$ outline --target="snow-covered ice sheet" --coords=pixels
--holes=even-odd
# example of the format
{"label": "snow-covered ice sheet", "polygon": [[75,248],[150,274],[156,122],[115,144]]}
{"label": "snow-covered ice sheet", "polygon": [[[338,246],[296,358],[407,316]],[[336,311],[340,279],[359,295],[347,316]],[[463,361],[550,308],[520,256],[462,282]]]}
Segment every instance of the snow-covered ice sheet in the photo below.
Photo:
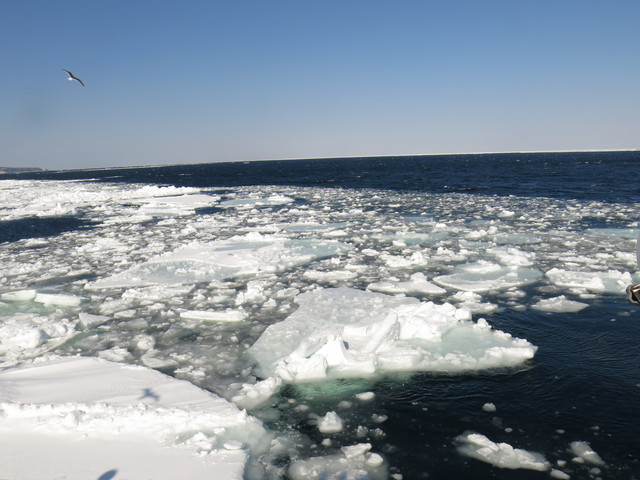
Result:
{"label": "snow-covered ice sheet", "polygon": [[199,479],[221,478],[242,479],[251,451],[259,453],[268,447],[270,439],[260,422],[226,401],[187,382],[174,379],[144,367],[118,364],[95,358],[72,357],[33,363],[0,371],[0,410],[2,414],[0,445],[4,457],[0,465],[0,477],[25,479],[48,478],[84,479],[97,478],[109,472],[117,472],[118,477],[166,479],[186,478]]}
{"label": "snow-covered ice sheet", "polygon": [[269,327],[247,352],[257,361],[261,375],[265,377],[275,376],[292,383],[324,380],[333,378],[372,377],[399,371],[459,372],[517,365],[533,358],[536,348],[528,342],[492,328],[482,319],[472,323],[470,313],[449,304],[437,305],[432,302],[421,302],[414,298],[403,298],[346,288],[316,290],[302,294],[296,298],[299,308],[285,320]]}

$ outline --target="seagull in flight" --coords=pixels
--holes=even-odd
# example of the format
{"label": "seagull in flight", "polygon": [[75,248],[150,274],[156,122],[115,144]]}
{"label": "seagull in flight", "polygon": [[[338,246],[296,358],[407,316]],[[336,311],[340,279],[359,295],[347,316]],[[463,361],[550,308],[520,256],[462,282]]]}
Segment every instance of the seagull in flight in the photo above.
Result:
{"label": "seagull in flight", "polygon": [[78,78],[75,76],[69,71],[65,69],[63,69],[68,75],[69,76],[68,80],[70,81],[74,81],[74,80],[78,82],[84,87],[84,83]]}

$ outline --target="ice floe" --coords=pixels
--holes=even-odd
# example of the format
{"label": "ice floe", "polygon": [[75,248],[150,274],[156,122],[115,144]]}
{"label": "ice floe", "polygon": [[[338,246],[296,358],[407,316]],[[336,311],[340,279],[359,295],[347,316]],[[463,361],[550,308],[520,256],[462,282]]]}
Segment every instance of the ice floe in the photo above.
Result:
{"label": "ice floe", "polygon": [[446,290],[428,281],[423,273],[417,272],[410,276],[409,281],[389,282],[378,282],[368,285],[367,289],[372,291],[391,294],[424,295],[441,295],[447,292]]}
{"label": "ice floe", "polygon": [[601,271],[594,271],[590,272],[584,271],[573,271],[553,268],[546,272],[546,275],[552,283],[560,287],[571,288],[578,288],[593,292],[618,294],[624,293],[626,286],[632,283],[632,278],[630,273],[610,270],[605,272]]}
{"label": "ice floe", "polygon": [[9,478],[59,478],[75,479],[98,478],[108,472],[117,471],[118,476],[164,479],[186,478],[201,479],[215,478],[242,479],[251,454],[260,454],[269,448],[270,437],[259,422],[230,403],[187,382],[174,379],[147,368],[113,363],[95,358],[74,357],[33,363],[0,371],[0,406],[3,416],[0,426],[0,446],[5,456],[0,469],[0,475]]}
{"label": "ice floe", "polygon": [[344,288],[322,289],[300,294],[295,301],[301,306],[284,321],[270,326],[247,352],[258,362],[260,374],[265,378],[275,376],[291,383],[322,380],[332,378],[369,377],[399,371],[457,372],[517,365],[534,357],[536,347],[525,340],[512,337],[508,334],[491,328],[485,320],[481,319],[474,323],[468,311],[456,308],[449,304],[437,305],[432,302],[421,302],[414,298],[404,298]]}
{"label": "ice floe", "polygon": [[485,436],[477,433],[466,433],[457,437],[458,447],[458,451],[462,454],[493,465],[501,468],[516,469],[527,469],[541,471],[545,471],[549,469],[549,463],[543,455],[539,453],[513,447],[509,444],[503,442],[499,443],[495,443]]}
{"label": "ice floe", "polygon": [[196,242],[132,267],[124,271],[88,284],[86,288],[92,290],[111,288],[134,287],[154,285],[180,285],[226,279],[244,276],[281,271],[349,250],[349,246],[333,240],[293,240],[271,236],[264,236],[258,233],[206,244]]}
{"label": "ice floe", "polygon": [[534,304],[531,308],[547,312],[553,312],[557,313],[564,312],[578,312],[589,306],[588,304],[581,302],[569,300],[563,295],[547,299],[543,299]]}
{"label": "ice floe", "polygon": [[503,266],[483,260],[473,263],[460,265],[455,268],[455,273],[447,275],[443,275],[434,277],[433,281],[442,286],[476,293],[480,293],[517,287],[537,282],[542,277],[542,273],[534,269],[523,267]]}

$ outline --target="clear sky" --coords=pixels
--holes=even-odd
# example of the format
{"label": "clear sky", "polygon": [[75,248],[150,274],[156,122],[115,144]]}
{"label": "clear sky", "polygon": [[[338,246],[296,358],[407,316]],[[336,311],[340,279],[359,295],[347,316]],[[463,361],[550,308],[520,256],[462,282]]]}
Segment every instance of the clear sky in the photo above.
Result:
{"label": "clear sky", "polygon": [[[158,0],[0,1],[0,166],[34,166],[46,168],[81,168],[289,158],[511,151],[620,149],[640,149],[640,0],[412,0],[267,0],[222,1]],[[72,71],[86,86],[67,81],[63,68]]]}

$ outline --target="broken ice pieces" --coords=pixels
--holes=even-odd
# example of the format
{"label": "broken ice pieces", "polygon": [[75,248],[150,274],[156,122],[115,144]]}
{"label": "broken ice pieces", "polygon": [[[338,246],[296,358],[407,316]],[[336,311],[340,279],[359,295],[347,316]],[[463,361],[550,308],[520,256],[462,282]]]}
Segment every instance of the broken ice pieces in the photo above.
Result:
{"label": "broken ice pieces", "polygon": [[458,447],[458,451],[462,454],[493,465],[501,468],[516,469],[527,469],[541,471],[545,471],[549,469],[549,463],[542,454],[513,447],[506,443],[495,443],[485,436],[477,433],[467,433],[457,437]]}
{"label": "broken ice pieces", "polygon": [[316,381],[338,378],[371,377],[397,371],[457,372],[517,365],[533,357],[537,348],[525,340],[512,337],[507,333],[492,329],[484,319],[472,323],[470,313],[449,304],[437,305],[432,302],[421,302],[414,298],[395,297],[347,288],[337,288],[311,291],[298,296],[295,301],[301,306],[284,321],[270,326],[249,350],[249,354],[257,361],[259,372],[263,377],[278,377],[289,383]]}

